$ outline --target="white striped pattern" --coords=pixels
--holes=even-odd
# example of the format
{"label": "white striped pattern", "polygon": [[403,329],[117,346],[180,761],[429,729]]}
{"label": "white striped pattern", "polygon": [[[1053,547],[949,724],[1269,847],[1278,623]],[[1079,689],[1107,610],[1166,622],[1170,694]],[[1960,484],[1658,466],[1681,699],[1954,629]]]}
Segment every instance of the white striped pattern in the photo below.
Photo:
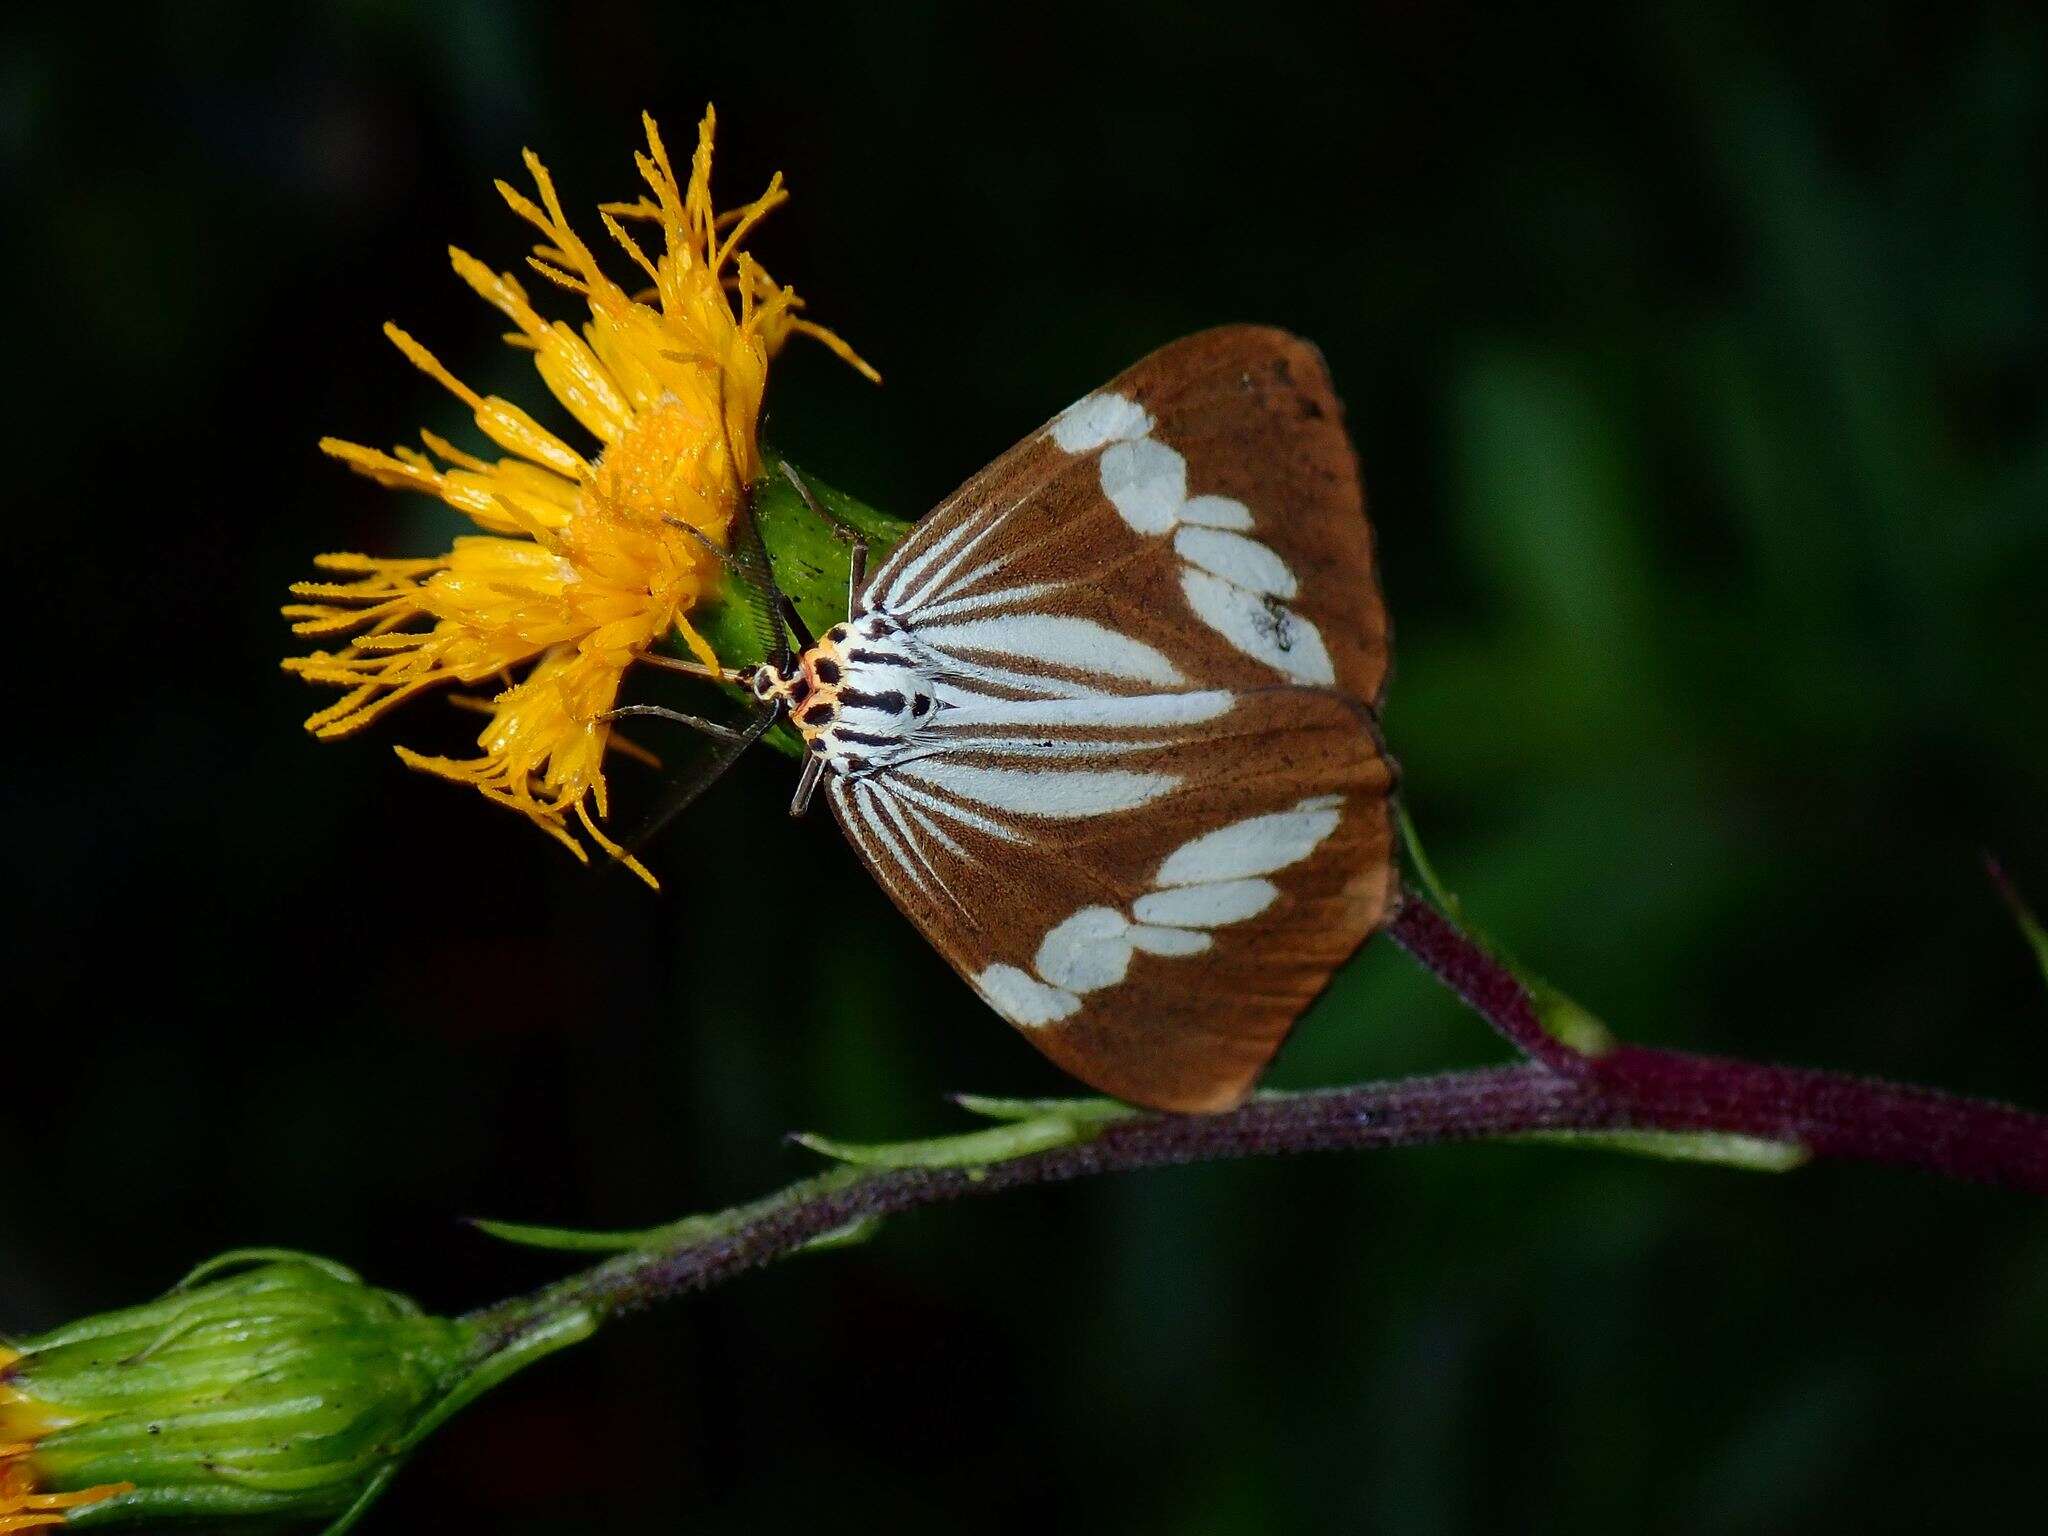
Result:
{"label": "white striped pattern", "polygon": [[[1237,705],[1232,691],[1190,688],[1181,668],[1155,645],[1059,607],[1059,584],[1005,574],[1013,558],[996,535],[1015,506],[997,502],[972,508],[925,546],[915,533],[869,580],[833,651],[840,667],[838,714],[810,736],[828,771],[825,789],[863,857],[901,892],[949,908],[974,930],[981,837],[1021,849],[1043,834],[1034,825],[1134,812],[1172,795],[1183,782],[1156,754],[1194,739]],[[1296,573],[1254,533],[1253,511],[1232,497],[1188,494],[1187,460],[1153,435],[1156,422],[1138,402],[1106,391],[1080,400],[1048,428],[1053,443],[1066,454],[1098,453],[1100,487],[1127,526],[1147,538],[1169,538],[1190,610],[1233,648],[1298,683],[1329,684],[1335,674],[1315,625],[1285,605],[1299,595]],[[1338,797],[1324,797],[1191,839],[1167,859],[1128,911],[1088,905],[1046,931],[1035,953],[984,966],[974,983],[999,1013],[1028,1028],[1073,1015],[1085,994],[1122,981],[1135,953],[1186,957],[1209,949],[1214,929],[1260,916],[1281,896],[1268,876],[1305,858],[1338,825]]]}

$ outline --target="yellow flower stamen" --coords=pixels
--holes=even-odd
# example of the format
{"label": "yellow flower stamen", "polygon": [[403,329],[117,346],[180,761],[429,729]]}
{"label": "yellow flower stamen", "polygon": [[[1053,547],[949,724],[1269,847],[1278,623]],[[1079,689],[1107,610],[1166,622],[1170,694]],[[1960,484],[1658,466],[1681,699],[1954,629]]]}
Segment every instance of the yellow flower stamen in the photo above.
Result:
{"label": "yellow flower stamen", "polygon": [[[571,818],[600,847],[654,883],[596,824],[609,810],[603,767],[622,678],[636,657],[675,636],[708,668],[718,661],[685,616],[722,578],[716,553],[760,464],[757,432],[769,361],[792,334],[810,335],[872,380],[878,377],[838,336],[800,317],[801,301],[756,264],[741,243],[788,195],[778,174],[758,199],[719,215],[709,188],[715,115],[706,110],[686,184],[678,181],[653,118],[643,117],[648,149],[634,158],[647,190],[634,202],[601,205],[604,228],[651,287],[633,294],[612,280],[570,225],[549,172],[530,150],[523,156],[538,199],[498,182],[505,203],[541,236],[528,265],[585,301],[590,317],[580,328],[543,317],[518,279],[451,247],[455,275],[514,325],[505,340],[530,354],[548,392],[600,446],[588,457],[512,402],[474,391],[426,347],[393,323],[384,331],[403,356],[464,403],[480,431],[507,456],[489,461],[422,432],[423,451],[323,439],[322,449],[379,484],[436,495],[482,529],[433,559],[381,559],[359,554],[321,554],[314,565],[329,578],[296,583],[286,615],[303,638],[348,637],[340,649],[288,658],[285,669],[344,692],[305,723],[320,738],[351,734],[416,692],[449,685],[495,684],[478,758],[446,759],[397,749],[408,765],[469,785],[523,814],[584,858]],[[626,231],[626,220],[657,225],[663,244],[654,254]]]}
{"label": "yellow flower stamen", "polygon": [[0,1346],[0,1536],[66,1524],[65,1512],[133,1491],[133,1483],[112,1483],[77,1490],[51,1491],[44,1488],[33,1458],[36,1441],[74,1421],[35,1400],[8,1379],[8,1369],[21,1357],[15,1352]]}

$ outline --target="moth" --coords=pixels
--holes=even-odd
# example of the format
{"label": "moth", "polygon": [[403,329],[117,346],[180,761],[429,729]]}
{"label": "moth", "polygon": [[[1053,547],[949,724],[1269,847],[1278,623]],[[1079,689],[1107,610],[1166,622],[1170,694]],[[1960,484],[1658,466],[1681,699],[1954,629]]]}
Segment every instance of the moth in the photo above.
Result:
{"label": "moth", "polygon": [[871,574],[856,545],[847,619],[815,639],[783,600],[799,654],[759,666],[747,683],[764,710],[753,731],[727,734],[726,760],[778,716],[791,721],[807,749],[793,813],[821,790],[855,851],[912,922],[988,1004],[1070,1075],[1130,1103],[1174,1111],[1214,1111],[1240,1102],[1336,967],[1391,916],[1398,898],[1391,805],[1397,774],[1379,731],[1390,644],[1357,464],[1321,354],[1280,330],[1234,326],[1193,335],[1155,352],[996,459],[918,523]]}

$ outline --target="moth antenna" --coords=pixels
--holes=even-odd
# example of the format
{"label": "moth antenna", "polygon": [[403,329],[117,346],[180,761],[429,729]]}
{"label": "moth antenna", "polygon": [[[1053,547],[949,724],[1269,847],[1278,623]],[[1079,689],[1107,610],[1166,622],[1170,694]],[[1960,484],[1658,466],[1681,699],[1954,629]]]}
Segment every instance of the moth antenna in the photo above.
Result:
{"label": "moth antenna", "polygon": [[661,521],[666,525],[688,535],[716,559],[730,572],[739,573],[745,569],[744,563],[731,552],[715,544],[704,532],[688,522],[672,516],[664,515]]}
{"label": "moth antenna", "polygon": [[[723,548],[709,539],[703,531],[679,519],[665,515],[662,522],[688,535],[716,559],[732,578],[750,590],[759,601],[755,611],[757,634],[766,658],[780,670],[786,670],[788,659],[786,639],[774,616],[782,597],[774,580],[772,564],[753,524],[750,506],[744,502],[735,516],[737,550]],[[730,674],[714,679],[730,683],[738,680]]]}

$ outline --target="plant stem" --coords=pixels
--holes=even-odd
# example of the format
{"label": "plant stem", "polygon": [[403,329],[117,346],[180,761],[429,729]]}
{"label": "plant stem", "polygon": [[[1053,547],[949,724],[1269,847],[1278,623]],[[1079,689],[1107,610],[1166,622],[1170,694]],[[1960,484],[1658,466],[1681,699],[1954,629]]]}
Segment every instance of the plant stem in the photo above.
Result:
{"label": "plant stem", "polygon": [[1142,1168],[1294,1152],[1360,1150],[1515,1137],[1628,1133],[1751,1138],[1821,1159],[1892,1164],[2048,1196],[2048,1116],[1993,1102],[1841,1074],[1624,1045],[1594,1057],[1569,1052],[1543,1030],[1530,997],[1516,976],[1440,913],[1412,895],[1391,936],[1536,1061],[1328,1090],[1263,1094],[1224,1114],[1179,1116],[1135,1112],[1092,1126],[1082,1140],[978,1163],[840,1167],[718,1216],[699,1219],[535,1293],[474,1314],[482,1356],[518,1346],[528,1334],[571,1312],[601,1320],[667,1298],[703,1289],[880,1217],[968,1196]]}
{"label": "plant stem", "polygon": [[1571,1048],[1545,1028],[1534,1001],[1520,977],[1448,917],[1416,894],[1409,893],[1387,931],[1388,937],[1471,1007],[1511,1044],[1534,1061],[1569,1076],[1581,1076],[1592,1070],[1592,1058]]}

